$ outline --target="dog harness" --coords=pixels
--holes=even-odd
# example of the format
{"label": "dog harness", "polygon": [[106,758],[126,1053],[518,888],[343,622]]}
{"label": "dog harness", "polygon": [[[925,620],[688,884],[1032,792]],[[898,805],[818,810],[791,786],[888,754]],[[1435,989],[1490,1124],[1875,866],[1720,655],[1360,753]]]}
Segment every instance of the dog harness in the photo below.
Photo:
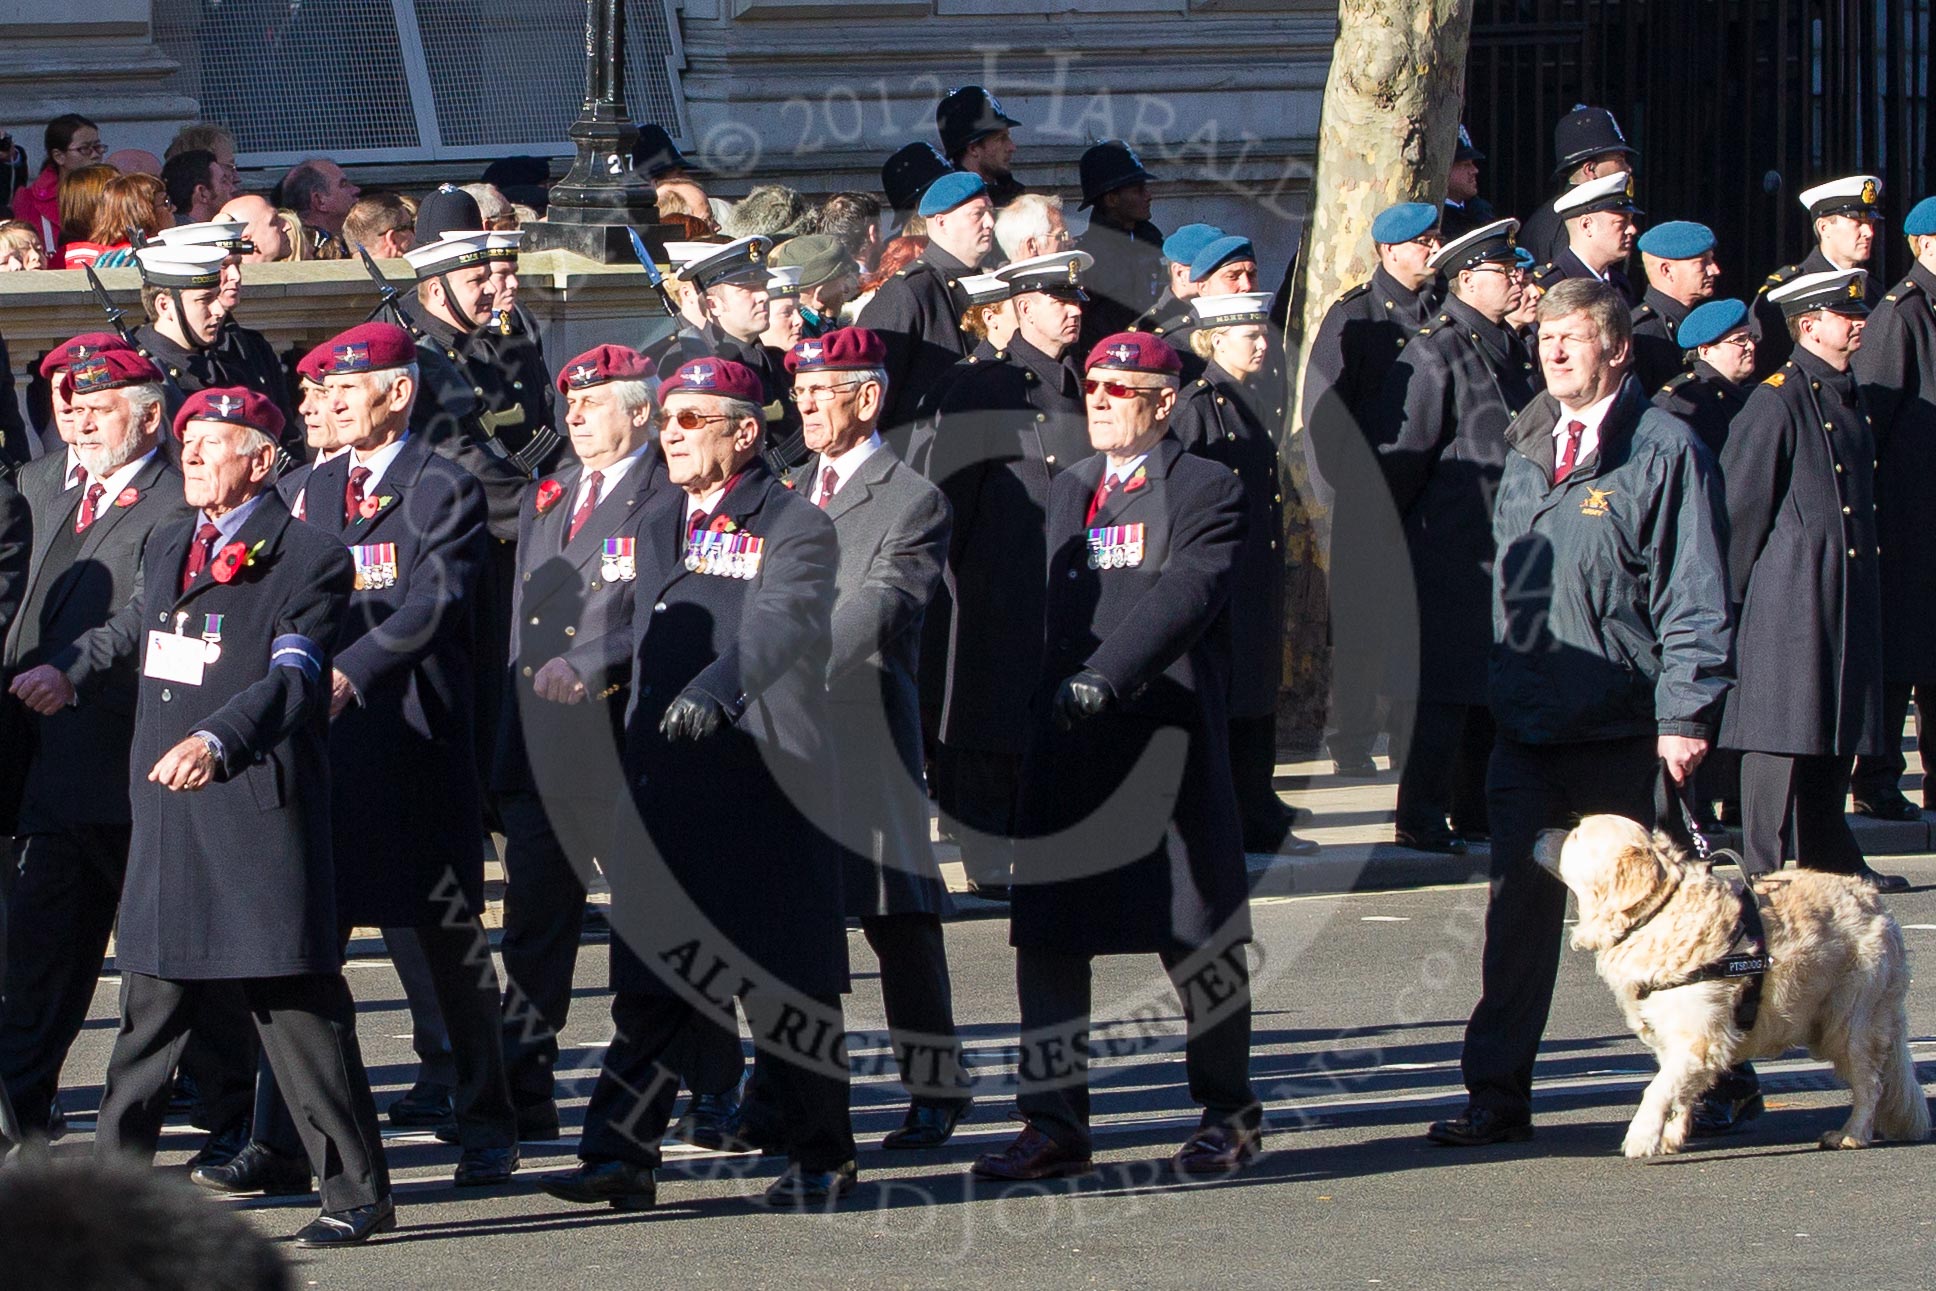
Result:
{"label": "dog harness", "polygon": [[1734,1022],[1741,1031],[1751,1030],[1758,1016],[1765,976],[1773,963],[1766,947],[1766,934],[1759,906],[1759,897],[1750,886],[1744,885],[1736,891],[1739,914],[1728,949],[1722,956],[1678,979],[1641,986],[1636,994],[1643,999],[1655,992],[1711,981],[1746,979],[1746,987],[1734,1007]]}

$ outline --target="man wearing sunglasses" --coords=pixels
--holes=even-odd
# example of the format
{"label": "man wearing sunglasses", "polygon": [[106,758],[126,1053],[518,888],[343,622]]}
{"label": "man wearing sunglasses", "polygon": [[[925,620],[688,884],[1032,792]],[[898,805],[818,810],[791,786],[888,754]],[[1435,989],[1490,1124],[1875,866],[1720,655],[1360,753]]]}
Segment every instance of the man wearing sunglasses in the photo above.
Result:
{"label": "man wearing sunglasses", "polygon": [[1263,1114],[1248,1077],[1251,1008],[1245,944],[1251,939],[1241,828],[1230,770],[1225,699],[1230,666],[1229,601],[1243,540],[1244,506],[1240,481],[1224,466],[1188,453],[1169,431],[1182,366],[1173,348],[1149,333],[1116,333],[1091,350],[1085,384],[1088,433],[1095,453],[1056,479],[1050,497],[1045,653],[1030,724],[1011,926],[1022,1028],[1018,1104],[1027,1125],[1008,1145],[975,1161],[974,1174],[1003,1181],[1031,1180],[1090,1172],[1088,1061],[1093,957],[1155,953],[1176,987],[1187,1022],[1185,1057],[1190,1092],[1204,1107],[1200,1125],[1170,1162],[1177,1173],[1229,1175],[1255,1157]]}
{"label": "man wearing sunglasses", "polygon": [[1490,583],[1493,554],[1491,499],[1507,457],[1506,427],[1537,389],[1532,360],[1505,318],[1521,304],[1525,286],[1514,237],[1518,221],[1504,218],[1448,243],[1426,261],[1448,276],[1451,293],[1432,322],[1407,347],[1387,375],[1370,415],[1380,460],[1409,548],[1418,618],[1416,698],[1398,792],[1395,839],[1404,848],[1439,853],[1462,854],[1468,838],[1486,835],[1483,780],[1493,732],[1486,707],[1487,660],[1492,646]]}
{"label": "man wearing sunglasses", "polygon": [[[1757,347],[1755,375],[1759,379],[1781,369],[1795,346],[1784,313],[1769,293],[1800,276],[1868,267],[1873,253],[1876,229],[1884,215],[1879,203],[1882,184],[1878,176],[1857,174],[1833,179],[1803,190],[1797,198],[1808,211],[1816,245],[1802,261],[1775,270],[1757,291],[1753,306],[1753,332]],[[1866,276],[1863,280],[1863,301],[1872,311],[1879,303],[1879,292]]]}

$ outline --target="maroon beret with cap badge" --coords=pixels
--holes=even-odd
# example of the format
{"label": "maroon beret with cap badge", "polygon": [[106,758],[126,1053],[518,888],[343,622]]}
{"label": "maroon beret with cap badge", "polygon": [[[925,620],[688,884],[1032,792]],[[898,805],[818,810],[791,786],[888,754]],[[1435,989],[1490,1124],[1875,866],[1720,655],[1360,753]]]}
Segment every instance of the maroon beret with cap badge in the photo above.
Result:
{"label": "maroon beret with cap badge", "polygon": [[871,329],[849,326],[835,329],[820,336],[802,339],[784,357],[785,368],[790,372],[825,370],[860,370],[885,368],[886,348],[881,338]]}
{"label": "maroon beret with cap badge", "polygon": [[78,359],[67,368],[61,378],[61,390],[66,397],[143,384],[159,384],[164,379],[161,371],[152,361],[137,351],[124,347],[99,351],[85,358]]}
{"label": "maroon beret with cap badge", "polygon": [[1165,375],[1178,375],[1181,370],[1181,360],[1176,350],[1159,337],[1150,333],[1134,332],[1120,332],[1103,338],[1088,353],[1084,371],[1100,368]]}
{"label": "maroon beret with cap badge", "polygon": [[712,357],[692,359],[683,364],[661,385],[659,393],[662,400],[676,393],[706,394],[756,404],[764,404],[765,396],[759,377],[747,366],[734,361]]}
{"label": "maroon beret with cap badge", "polygon": [[560,369],[555,382],[561,394],[616,381],[644,381],[657,374],[651,360],[637,350],[615,344],[602,344],[576,357]]}
{"label": "maroon beret with cap badge", "polygon": [[284,417],[273,401],[258,391],[242,387],[218,388],[200,390],[188,396],[172,423],[177,439],[183,438],[184,429],[189,421],[213,421],[250,427],[267,435],[273,440],[280,438],[285,423]]}
{"label": "maroon beret with cap badge", "polygon": [[310,353],[323,355],[314,366],[321,375],[341,375],[403,367],[417,361],[416,345],[409,332],[396,324],[377,321],[361,324],[335,336]]}
{"label": "maroon beret with cap badge", "polygon": [[96,354],[112,350],[128,351],[133,348],[116,334],[103,332],[90,332],[77,335],[51,351],[41,359],[38,369],[41,378],[51,380],[55,373]]}

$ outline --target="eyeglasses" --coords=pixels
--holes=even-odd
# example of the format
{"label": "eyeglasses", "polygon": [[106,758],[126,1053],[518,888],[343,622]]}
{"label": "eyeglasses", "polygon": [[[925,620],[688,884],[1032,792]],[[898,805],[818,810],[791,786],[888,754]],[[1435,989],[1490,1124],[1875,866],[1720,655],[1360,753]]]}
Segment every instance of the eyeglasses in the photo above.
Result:
{"label": "eyeglasses", "polygon": [[1487,273],[1496,272],[1506,277],[1510,280],[1522,280],[1529,276],[1526,269],[1519,267],[1508,267],[1496,262],[1482,262],[1468,267],[1466,272],[1475,273]]}
{"label": "eyeglasses", "polygon": [[1749,333],[1743,333],[1723,338],[1713,344],[1729,346],[1746,352],[1754,350],[1756,343],[1754,339]]}
{"label": "eyeglasses", "polygon": [[105,143],[97,141],[93,143],[72,145],[63,151],[82,153],[88,156],[98,157],[106,155],[107,149]]}
{"label": "eyeglasses", "polygon": [[674,424],[687,431],[697,430],[702,426],[712,422],[730,420],[730,416],[726,414],[702,414],[689,408],[673,412],[669,411],[664,414],[662,419],[665,423]]}
{"label": "eyeglasses", "polygon": [[804,405],[837,392],[853,389],[867,382],[863,379],[812,386],[794,386],[791,392],[796,403]]}
{"label": "eyeglasses", "polygon": [[1101,381],[1094,379],[1084,379],[1083,388],[1086,395],[1094,396],[1100,388],[1110,399],[1126,399],[1156,393],[1167,387],[1138,387],[1112,381]]}

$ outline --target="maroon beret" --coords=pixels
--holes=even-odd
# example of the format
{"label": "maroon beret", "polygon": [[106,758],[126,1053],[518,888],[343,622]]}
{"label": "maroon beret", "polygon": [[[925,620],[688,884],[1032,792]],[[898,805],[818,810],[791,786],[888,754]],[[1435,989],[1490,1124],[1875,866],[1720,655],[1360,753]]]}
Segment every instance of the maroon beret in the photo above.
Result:
{"label": "maroon beret", "polygon": [[109,350],[128,351],[133,349],[116,334],[103,332],[91,332],[77,335],[48,353],[39,364],[39,375],[45,379],[51,379],[55,373],[71,366],[76,362]]}
{"label": "maroon beret", "polygon": [[657,374],[652,362],[638,351],[625,346],[605,344],[583,353],[560,369],[555,383],[560,394],[616,381],[642,381]]}
{"label": "maroon beret", "polygon": [[299,378],[320,386],[323,382],[330,357],[330,352],[333,342],[326,342],[311,349],[296,362],[295,369]]}
{"label": "maroon beret", "polygon": [[710,357],[690,360],[682,365],[659,387],[661,400],[673,394],[686,392],[713,395],[760,405],[766,401],[760,378],[747,366],[734,361]]}
{"label": "maroon beret", "polygon": [[161,371],[152,361],[137,351],[124,347],[99,351],[68,366],[61,380],[61,392],[69,398],[75,395],[144,384],[159,384],[164,379]]}
{"label": "maroon beret", "polygon": [[172,423],[176,438],[180,440],[189,421],[213,421],[250,427],[260,431],[274,440],[279,439],[285,424],[284,417],[273,401],[258,391],[241,387],[218,387],[200,390],[187,397]]}
{"label": "maroon beret", "polygon": [[1181,360],[1176,350],[1160,338],[1149,333],[1120,332],[1105,337],[1092,348],[1087,357],[1085,371],[1097,368],[1142,372],[1161,375],[1178,375],[1181,370]]}
{"label": "maroon beret", "polygon": [[873,330],[850,326],[836,329],[821,336],[801,339],[785,356],[784,363],[788,371],[880,369],[886,366],[885,344]]}
{"label": "maroon beret", "polygon": [[321,375],[343,375],[402,367],[417,361],[415,342],[408,331],[395,324],[377,321],[364,323],[336,336],[317,349],[327,352],[318,366]]}

